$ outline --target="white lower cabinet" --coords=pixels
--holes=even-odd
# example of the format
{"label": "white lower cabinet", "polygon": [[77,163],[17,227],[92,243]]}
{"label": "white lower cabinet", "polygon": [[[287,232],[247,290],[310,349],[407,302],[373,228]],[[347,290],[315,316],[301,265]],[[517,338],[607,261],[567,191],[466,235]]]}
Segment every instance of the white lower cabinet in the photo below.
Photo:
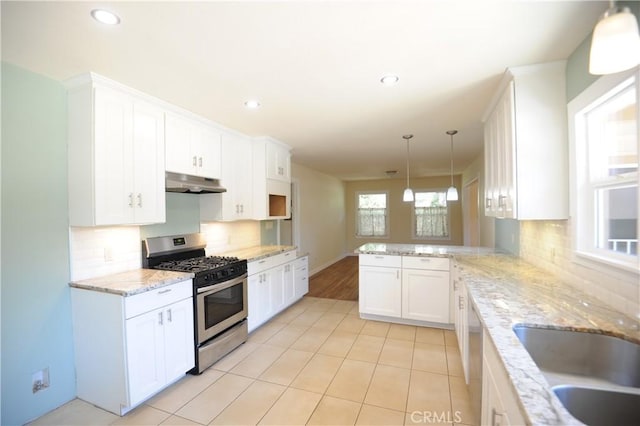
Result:
{"label": "white lower cabinet", "polygon": [[294,261],[294,268],[293,272],[294,276],[294,300],[298,300],[306,294],[308,293],[309,289],[308,259],[308,256],[302,256]]}
{"label": "white lower cabinet", "polygon": [[248,324],[248,330],[251,332],[303,296],[296,291],[295,267],[296,261],[296,251],[290,251],[255,261],[248,262],[248,303],[249,307]]}
{"label": "white lower cabinet", "polygon": [[359,308],[361,314],[387,317],[392,321],[396,319],[418,324],[423,323],[450,324],[450,300],[449,259],[420,256],[402,256],[361,254],[359,260],[360,264],[359,273]]}
{"label": "white lower cabinet", "polygon": [[482,401],[481,424],[495,426],[522,425],[526,424],[511,386],[508,376],[490,339],[485,329],[483,341],[482,390]]}
{"label": "white lower cabinet", "polygon": [[109,293],[75,288],[71,288],[77,385],[77,394],[79,398],[119,415],[124,414],[181,377],[195,365],[195,357],[192,280],[188,280],[137,295],[126,297]]}
{"label": "white lower cabinet", "polygon": [[456,263],[452,265],[453,299],[453,317],[455,330],[460,353],[466,383],[469,384],[469,328],[468,319],[469,299],[467,293],[466,286],[459,276],[459,267]]}

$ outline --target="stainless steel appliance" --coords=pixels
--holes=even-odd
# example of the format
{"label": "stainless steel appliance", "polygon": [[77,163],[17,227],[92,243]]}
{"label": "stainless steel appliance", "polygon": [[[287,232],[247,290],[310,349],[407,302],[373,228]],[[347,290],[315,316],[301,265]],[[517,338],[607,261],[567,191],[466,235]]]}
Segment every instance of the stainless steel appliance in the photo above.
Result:
{"label": "stainless steel appliance", "polygon": [[143,266],[147,268],[194,273],[193,285],[194,299],[194,323],[195,327],[194,343],[196,350],[195,368],[189,372],[199,374],[225,355],[247,340],[248,331],[246,319],[248,315],[247,288],[247,261],[232,257],[205,256],[206,241],[201,234],[186,234],[163,237],[149,238],[143,241]]}
{"label": "stainless steel appliance", "polygon": [[483,327],[473,302],[469,301],[468,310],[468,327],[469,381],[469,389],[471,400],[471,404],[472,412],[479,425],[481,417],[482,391],[482,355]]}

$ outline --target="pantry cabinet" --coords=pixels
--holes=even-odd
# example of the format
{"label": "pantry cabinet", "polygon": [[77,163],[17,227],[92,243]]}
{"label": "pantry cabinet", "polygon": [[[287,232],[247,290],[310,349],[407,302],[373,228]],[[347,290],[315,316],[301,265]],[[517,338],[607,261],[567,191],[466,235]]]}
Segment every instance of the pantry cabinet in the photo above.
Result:
{"label": "pantry cabinet", "polygon": [[106,292],[72,288],[71,292],[74,338],[74,346],[78,397],[118,415],[122,415],[180,378],[195,366],[195,357],[192,280],[187,280],[139,294],[127,297]]}
{"label": "pantry cabinet", "polygon": [[253,166],[253,220],[279,219],[291,218],[291,187],[290,164],[290,147],[274,139],[266,137],[260,137],[253,140],[252,162]]}
{"label": "pantry cabinet", "polygon": [[166,171],[175,173],[193,175],[215,179],[221,179],[221,132],[212,126],[187,116],[167,112],[166,117]]}
{"label": "pantry cabinet", "polygon": [[71,226],[87,226],[158,223],[165,221],[164,171],[165,166],[164,155],[165,138],[164,129],[164,110],[142,94],[94,74],[88,74],[67,81],[68,95],[68,164],[69,220]]}
{"label": "pantry cabinet", "polygon": [[291,180],[290,164],[291,156],[289,148],[272,141],[266,144],[266,163],[267,167],[266,171],[267,179],[280,180],[284,182],[290,182]]}
{"label": "pantry cabinet", "polygon": [[568,218],[568,145],[565,82],[565,61],[508,68],[498,89],[484,116],[485,170],[485,183],[484,206],[486,215],[499,218],[512,218],[522,220],[556,220]]}
{"label": "pantry cabinet", "polygon": [[218,194],[200,194],[200,211],[201,221],[206,222],[219,220],[224,221],[247,220],[253,217],[252,146],[252,140],[245,136],[230,131],[222,133],[221,146],[221,156],[224,160],[221,165],[221,183],[228,191]]}
{"label": "pantry cabinet", "polygon": [[248,262],[248,304],[249,308],[248,323],[248,331],[252,331],[295,302],[300,297],[296,297],[294,272],[295,268],[295,249],[262,259]]}

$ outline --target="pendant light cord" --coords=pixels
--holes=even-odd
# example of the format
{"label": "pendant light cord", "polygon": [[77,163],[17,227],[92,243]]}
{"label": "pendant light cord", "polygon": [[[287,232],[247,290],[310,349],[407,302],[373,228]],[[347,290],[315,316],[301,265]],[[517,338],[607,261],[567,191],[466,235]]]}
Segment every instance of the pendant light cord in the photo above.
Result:
{"label": "pendant light cord", "polygon": [[451,134],[450,137],[451,137],[450,148],[450,160],[451,168],[450,166],[451,185],[453,188],[453,134]]}
{"label": "pendant light cord", "polygon": [[409,140],[407,137],[406,142],[407,154],[406,158],[407,170],[407,188],[411,187],[409,185]]}

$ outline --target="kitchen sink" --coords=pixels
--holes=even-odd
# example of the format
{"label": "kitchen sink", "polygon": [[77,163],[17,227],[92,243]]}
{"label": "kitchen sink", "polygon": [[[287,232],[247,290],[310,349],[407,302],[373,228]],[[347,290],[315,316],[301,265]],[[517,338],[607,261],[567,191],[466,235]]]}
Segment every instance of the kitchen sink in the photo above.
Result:
{"label": "kitchen sink", "polygon": [[[615,337],[595,333],[539,328],[521,325],[515,325],[513,330],[539,368],[545,373],[558,373],[564,375],[572,375],[598,379],[621,386],[640,388],[640,345]],[[640,397],[636,397],[636,407],[640,406]]]}
{"label": "kitchen sink", "polygon": [[554,392],[568,411],[577,419],[588,425],[640,425],[640,394],[627,393],[609,390],[597,389],[566,385],[552,387]]}

